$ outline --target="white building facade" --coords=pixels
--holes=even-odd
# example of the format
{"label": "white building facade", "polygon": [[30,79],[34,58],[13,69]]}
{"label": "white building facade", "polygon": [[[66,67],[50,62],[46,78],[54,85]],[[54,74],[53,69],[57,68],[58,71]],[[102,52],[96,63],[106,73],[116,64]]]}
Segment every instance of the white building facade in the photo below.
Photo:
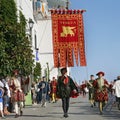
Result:
{"label": "white building facade", "polygon": [[[25,17],[27,21],[27,23],[26,34],[30,35],[29,28],[29,19],[31,19],[34,23],[31,33],[32,39],[32,44],[33,54],[36,56],[36,50],[37,48],[38,50],[38,56],[39,60],[36,61],[36,57],[35,58],[34,57],[35,63],[40,62],[42,69],[42,73],[43,77],[45,75],[44,70],[48,68],[49,65],[50,77],[48,78],[52,79],[53,75],[55,77],[57,77],[58,73],[58,68],[54,68],[53,54],[52,37],[52,29],[51,18],[49,10],[51,9],[55,9],[60,8],[60,7],[64,9],[66,6],[66,2],[69,0],[15,0],[18,11],[18,16],[19,16],[19,11],[21,11]],[[18,21],[19,21],[19,17],[18,17]]]}

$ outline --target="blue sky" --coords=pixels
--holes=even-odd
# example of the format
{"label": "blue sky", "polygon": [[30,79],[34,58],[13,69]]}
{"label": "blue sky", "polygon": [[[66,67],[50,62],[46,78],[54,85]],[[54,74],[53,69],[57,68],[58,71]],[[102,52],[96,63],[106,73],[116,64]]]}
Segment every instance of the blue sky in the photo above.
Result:
{"label": "blue sky", "polygon": [[88,80],[90,75],[93,74],[96,78],[96,73],[100,71],[106,72],[104,77],[109,81],[115,80],[117,76],[120,75],[120,0],[70,0],[71,2],[69,9],[84,9],[87,11],[83,14],[84,18],[84,26],[85,26],[84,30],[85,34],[86,54],[87,66],[85,67],[80,67],[82,66],[76,67],[76,66],[71,68],[71,72],[70,74],[74,80],[75,79],[77,82],[81,82],[84,80]]}

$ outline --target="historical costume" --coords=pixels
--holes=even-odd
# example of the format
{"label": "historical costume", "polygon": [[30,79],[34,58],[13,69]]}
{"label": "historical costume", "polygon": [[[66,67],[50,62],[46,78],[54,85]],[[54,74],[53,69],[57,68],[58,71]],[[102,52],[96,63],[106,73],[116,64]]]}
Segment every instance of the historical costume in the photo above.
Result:
{"label": "historical costume", "polygon": [[85,90],[88,90],[86,89],[87,87],[86,83],[84,82],[86,81],[82,81],[82,83],[80,87],[82,92],[83,97],[84,97],[86,96],[86,92],[89,92]]}
{"label": "historical costume", "polygon": [[91,107],[95,106],[94,94],[95,92],[93,84],[95,79],[94,80],[94,75],[92,75],[91,74],[90,79],[87,83],[87,86],[89,90],[89,98],[91,105]]}
{"label": "historical costume", "polygon": [[71,96],[71,92],[74,90],[77,94],[78,90],[75,84],[71,78],[67,75],[67,69],[66,68],[62,68],[61,71],[62,77],[61,75],[58,79],[57,90],[57,96],[62,99],[62,106],[64,114],[65,119],[67,117],[68,117],[69,102]]}
{"label": "historical costume", "polygon": [[51,87],[50,86],[51,90],[51,95],[53,104],[55,101],[56,103],[56,92],[57,88],[56,90],[57,86],[57,82],[54,76],[53,79],[54,80],[52,80],[50,85]]}
{"label": "historical costume", "polygon": [[103,108],[107,102],[108,100],[108,89],[107,89],[109,86],[107,80],[103,78],[104,74],[105,73],[101,71],[96,74],[98,77],[94,82],[93,84],[95,89],[95,102],[96,100],[99,104],[100,115],[101,113],[102,115]]}
{"label": "historical costume", "polygon": [[[24,94],[21,88],[21,83],[17,76],[15,75],[17,74],[16,72],[14,77],[12,77],[11,81],[11,85],[10,86],[12,90],[11,97],[11,99],[14,105],[16,116],[15,114],[15,118],[19,117],[19,108],[20,106],[20,114],[22,117],[23,111],[22,112],[23,103],[24,99],[25,101],[24,96]],[[18,105],[19,102],[19,106]]]}

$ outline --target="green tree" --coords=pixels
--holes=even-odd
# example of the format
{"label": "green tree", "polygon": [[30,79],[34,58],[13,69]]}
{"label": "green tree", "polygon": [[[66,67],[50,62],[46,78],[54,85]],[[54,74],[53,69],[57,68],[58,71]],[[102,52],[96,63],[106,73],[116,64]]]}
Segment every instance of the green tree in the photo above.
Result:
{"label": "green tree", "polygon": [[9,2],[6,0],[1,0],[0,3],[0,74],[3,75],[9,74],[12,68],[12,65],[10,64],[11,60],[10,62],[11,59],[9,54],[11,51],[10,52],[11,47],[13,47],[10,43],[9,41],[14,40],[16,38],[15,33],[15,26],[17,23],[17,19],[16,10],[17,12],[15,4],[13,0],[10,0]]}
{"label": "green tree", "polygon": [[6,76],[7,75],[12,75],[12,71],[15,69],[17,69],[22,72],[23,75],[27,75],[31,74],[34,63],[33,65],[33,51],[31,50],[31,46],[30,41],[26,36],[26,21],[24,16],[21,11],[20,14],[20,20],[18,23],[17,18],[17,10],[16,5],[14,1],[15,0],[9,0],[9,3],[8,0],[0,0],[0,75]]}
{"label": "green tree", "polygon": [[36,62],[36,65],[34,69],[34,81],[37,81],[38,78],[41,78],[41,68],[42,70],[41,65],[39,62]]}

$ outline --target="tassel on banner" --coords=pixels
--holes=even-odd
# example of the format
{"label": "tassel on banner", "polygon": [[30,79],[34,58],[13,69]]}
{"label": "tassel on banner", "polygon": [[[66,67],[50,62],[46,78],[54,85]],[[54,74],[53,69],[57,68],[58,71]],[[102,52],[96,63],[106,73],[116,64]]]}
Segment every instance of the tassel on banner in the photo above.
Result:
{"label": "tassel on banner", "polygon": [[68,67],[74,66],[73,55],[73,50],[69,48],[68,47],[67,54]]}
{"label": "tassel on banner", "polygon": [[78,65],[78,47],[74,48],[74,52],[73,50],[75,58],[77,67]]}
{"label": "tassel on banner", "polygon": [[80,66],[86,66],[86,61],[85,52],[85,48],[84,35],[84,29],[83,16],[81,15],[80,23],[81,27],[80,32],[80,36],[79,41],[80,39],[79,44],[79,50],[80,62]]}
{"label": "tassel on banner", "polygon": [[59,59],[60,56],[57,48],[54,47],[53,51],[54,63],[54,67],[59,67],[60,66],[59,63],[60,60]]}

